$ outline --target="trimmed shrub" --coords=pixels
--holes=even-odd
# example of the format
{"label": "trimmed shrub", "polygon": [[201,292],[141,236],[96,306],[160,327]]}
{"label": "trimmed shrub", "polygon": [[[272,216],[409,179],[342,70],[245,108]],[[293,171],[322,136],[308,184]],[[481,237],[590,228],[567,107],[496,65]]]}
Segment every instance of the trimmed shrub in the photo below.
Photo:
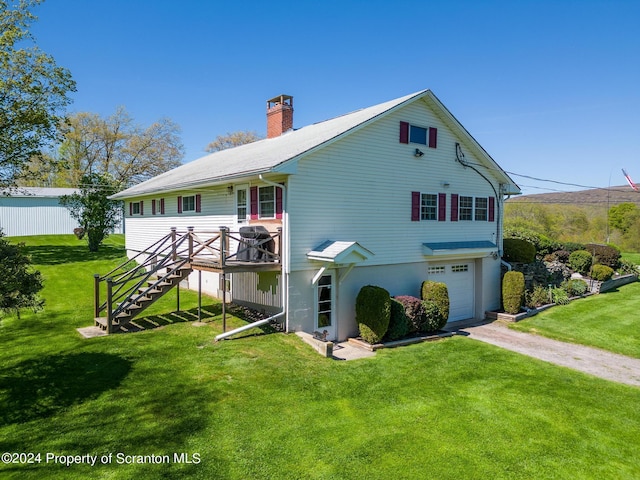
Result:
{"label": "trimmed shrub", "polygon": [[438,331],[446,324],[447,317],[443,317],[441,307],[435,301],[429,300],[423,300],[422,302],[424,311],[425,319],[421,333],[426,333]]}
{"label": "trimmed shrub", "polygon": [[436,329],[442,328],[446,322],[449,316],[450,306],[450,301],[446,284],[442,282],[431,281],[427,280],[422,283],[421,290],[421,299],[427,301],[432,301],[437,305],[440,310],[440,319],[437,323],[445,322]]}
{"label": "trimmed shrub", "polygon": [[592,254],[594,264],[600,264],[608,266],[614,270],[618,268],[620,264],[621,253],[616,247],[608,245],[592,244],[585,245],[585,250]]}
{"label": "trimmed shrub", "polygon": [[391,312],[391,299],[388,291],[381,287],[368,285],[361,288],[356,299],[356,320],[358,324],[361,338],[367,342],[372,344],[377,343],[382,340],[387,331],[389,325]]}
{"label": "trimmed shrub", "polygon": [[524,297],[525,285],[524,275],[520,272],[514,271],[510,271],[504,274],[502,287],[503,305],[503,309],[510,314],[515,314],[519,312]]}
{"label": "trimmed shrub", "polygon": [[540,235],[539,240],[535,245],[538,255],[544,256],[545,255],[561,249],[562,248],[562,244],[545,236],[546,235]]}
{"label": "trimmed shrub", "polygon": [[594,264],[591,268],[590,276],[595,280],[600,281],[606,281],[611,279],[613,275],[614,271],[611,267],[604,265],[598,264]]}
{"label": "trimmed shrub", "polygon": [[549,294],[548,289],[541,285],[535,285],[532,291],[526,292],[525,297],[525,305],[529,308],[536,308],[546,304],[550,303]]}
{"label": "trimmed shrub", "polygon": [[570,300],[568,295],[566,291],[562,288],[557,287],[559,288],[554,288],[552,289],[552,293],[553,303],[560,305],[565,305],[570,303]]}
{"label": "trimmed shrub", "polygon": [[503,258],[508,262],[527,263],[531,263],[535,260],[536,248],[534,244],[526,240],[517,238],[505,238],[503,241],[503,250],[504,248]]}
{"label": "trimmed shrub", "polygon": [[409,332],[409,320],[405,312],[403,304],[395,298],[391,298],[391,313],[389,326],[385,338],[389,340],[396,340],[406,336]]}
{"label": "trimmed shrub", "polygon": [[424,331],[426,319],[424,309],[423,303],[419,298],[411,296],[396,296],[394,299],[401,303],[404,308],[405,313],[408,320],[408,327],[409,333],[413,334]]}
{"label": "trimmed shrub", "polygon": [[572,269],[577,272],[583,275],[587,275],[591,267],[593,259],[592,255],[588,251],[584,250],[578,250],[571,253],[569,257],[569,264]]}
{"label": "trimmed shrub", "polygon": [[571,279],[566,281],[562,286],[570,297],[583,295],[587,292],[589,288],[587,283],[583,280],[579,279]]}

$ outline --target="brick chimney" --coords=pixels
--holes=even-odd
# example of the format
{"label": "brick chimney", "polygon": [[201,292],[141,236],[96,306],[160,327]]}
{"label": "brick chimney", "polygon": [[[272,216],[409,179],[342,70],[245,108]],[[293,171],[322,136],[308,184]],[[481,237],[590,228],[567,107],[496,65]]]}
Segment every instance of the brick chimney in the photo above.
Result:
{"label": "brick chimney", "polygon": [[293,129],[293,97],[288,95],[280,95],[267,101],[267,138],[272,138],[277,137],[288,131]]}

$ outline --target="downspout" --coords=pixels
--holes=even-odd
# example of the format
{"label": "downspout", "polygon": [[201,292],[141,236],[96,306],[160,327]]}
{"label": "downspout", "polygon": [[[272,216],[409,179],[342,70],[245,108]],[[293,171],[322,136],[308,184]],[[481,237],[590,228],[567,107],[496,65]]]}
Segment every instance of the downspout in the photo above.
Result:
{"label": "downspout", "polygon": [[266,179],[260,173],[259,177],[261,181],[276,188],[282,189],[282,201],[283,205],[282,220],[282,235],[280,241],[282,271],[281,280],[282,281],[281,290],[283,314],[285,314],[285,331],[289,333],[289,317],[287,313],[288,305],[288,290],[290,267],[290,251],[289,246],[290,232],[288,218],[288,200],[287,191],[285,185],[279,184]]}

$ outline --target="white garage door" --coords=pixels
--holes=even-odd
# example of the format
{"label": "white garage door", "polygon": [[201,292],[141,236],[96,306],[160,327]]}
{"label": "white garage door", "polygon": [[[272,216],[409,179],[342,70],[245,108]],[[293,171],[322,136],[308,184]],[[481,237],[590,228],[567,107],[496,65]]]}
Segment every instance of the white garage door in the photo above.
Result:
{"label": "white garage door", "polygon": [[474,262],[453,262],[451,263],[430,265],[428,268],[428,279],[431,280],[446,283],[450,301],[450,312],[448,321],[452,322],[469,319],[474,317],[475,290],[474,285]]}

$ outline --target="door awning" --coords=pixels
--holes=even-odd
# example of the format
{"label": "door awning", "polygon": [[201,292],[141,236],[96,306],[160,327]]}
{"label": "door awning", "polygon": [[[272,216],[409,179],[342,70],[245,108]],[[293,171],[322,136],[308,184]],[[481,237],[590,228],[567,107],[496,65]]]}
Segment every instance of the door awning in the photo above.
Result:
{"label": "door awning", "polygon": [[423,254],[427,256],[455,258],[477,258],[485,256],[495,252],[497,256],[498,248],[496,244],[490,241],[468,241],[446,242],[433,242],[423,243]]}
{"label": "door awning", "polygon": [[307,259],[338,264],[355,264],[363,262],[375,254],[362,246],[358,242],[352,241],[337,241],[327,240],[312,250],[307,253]]}

